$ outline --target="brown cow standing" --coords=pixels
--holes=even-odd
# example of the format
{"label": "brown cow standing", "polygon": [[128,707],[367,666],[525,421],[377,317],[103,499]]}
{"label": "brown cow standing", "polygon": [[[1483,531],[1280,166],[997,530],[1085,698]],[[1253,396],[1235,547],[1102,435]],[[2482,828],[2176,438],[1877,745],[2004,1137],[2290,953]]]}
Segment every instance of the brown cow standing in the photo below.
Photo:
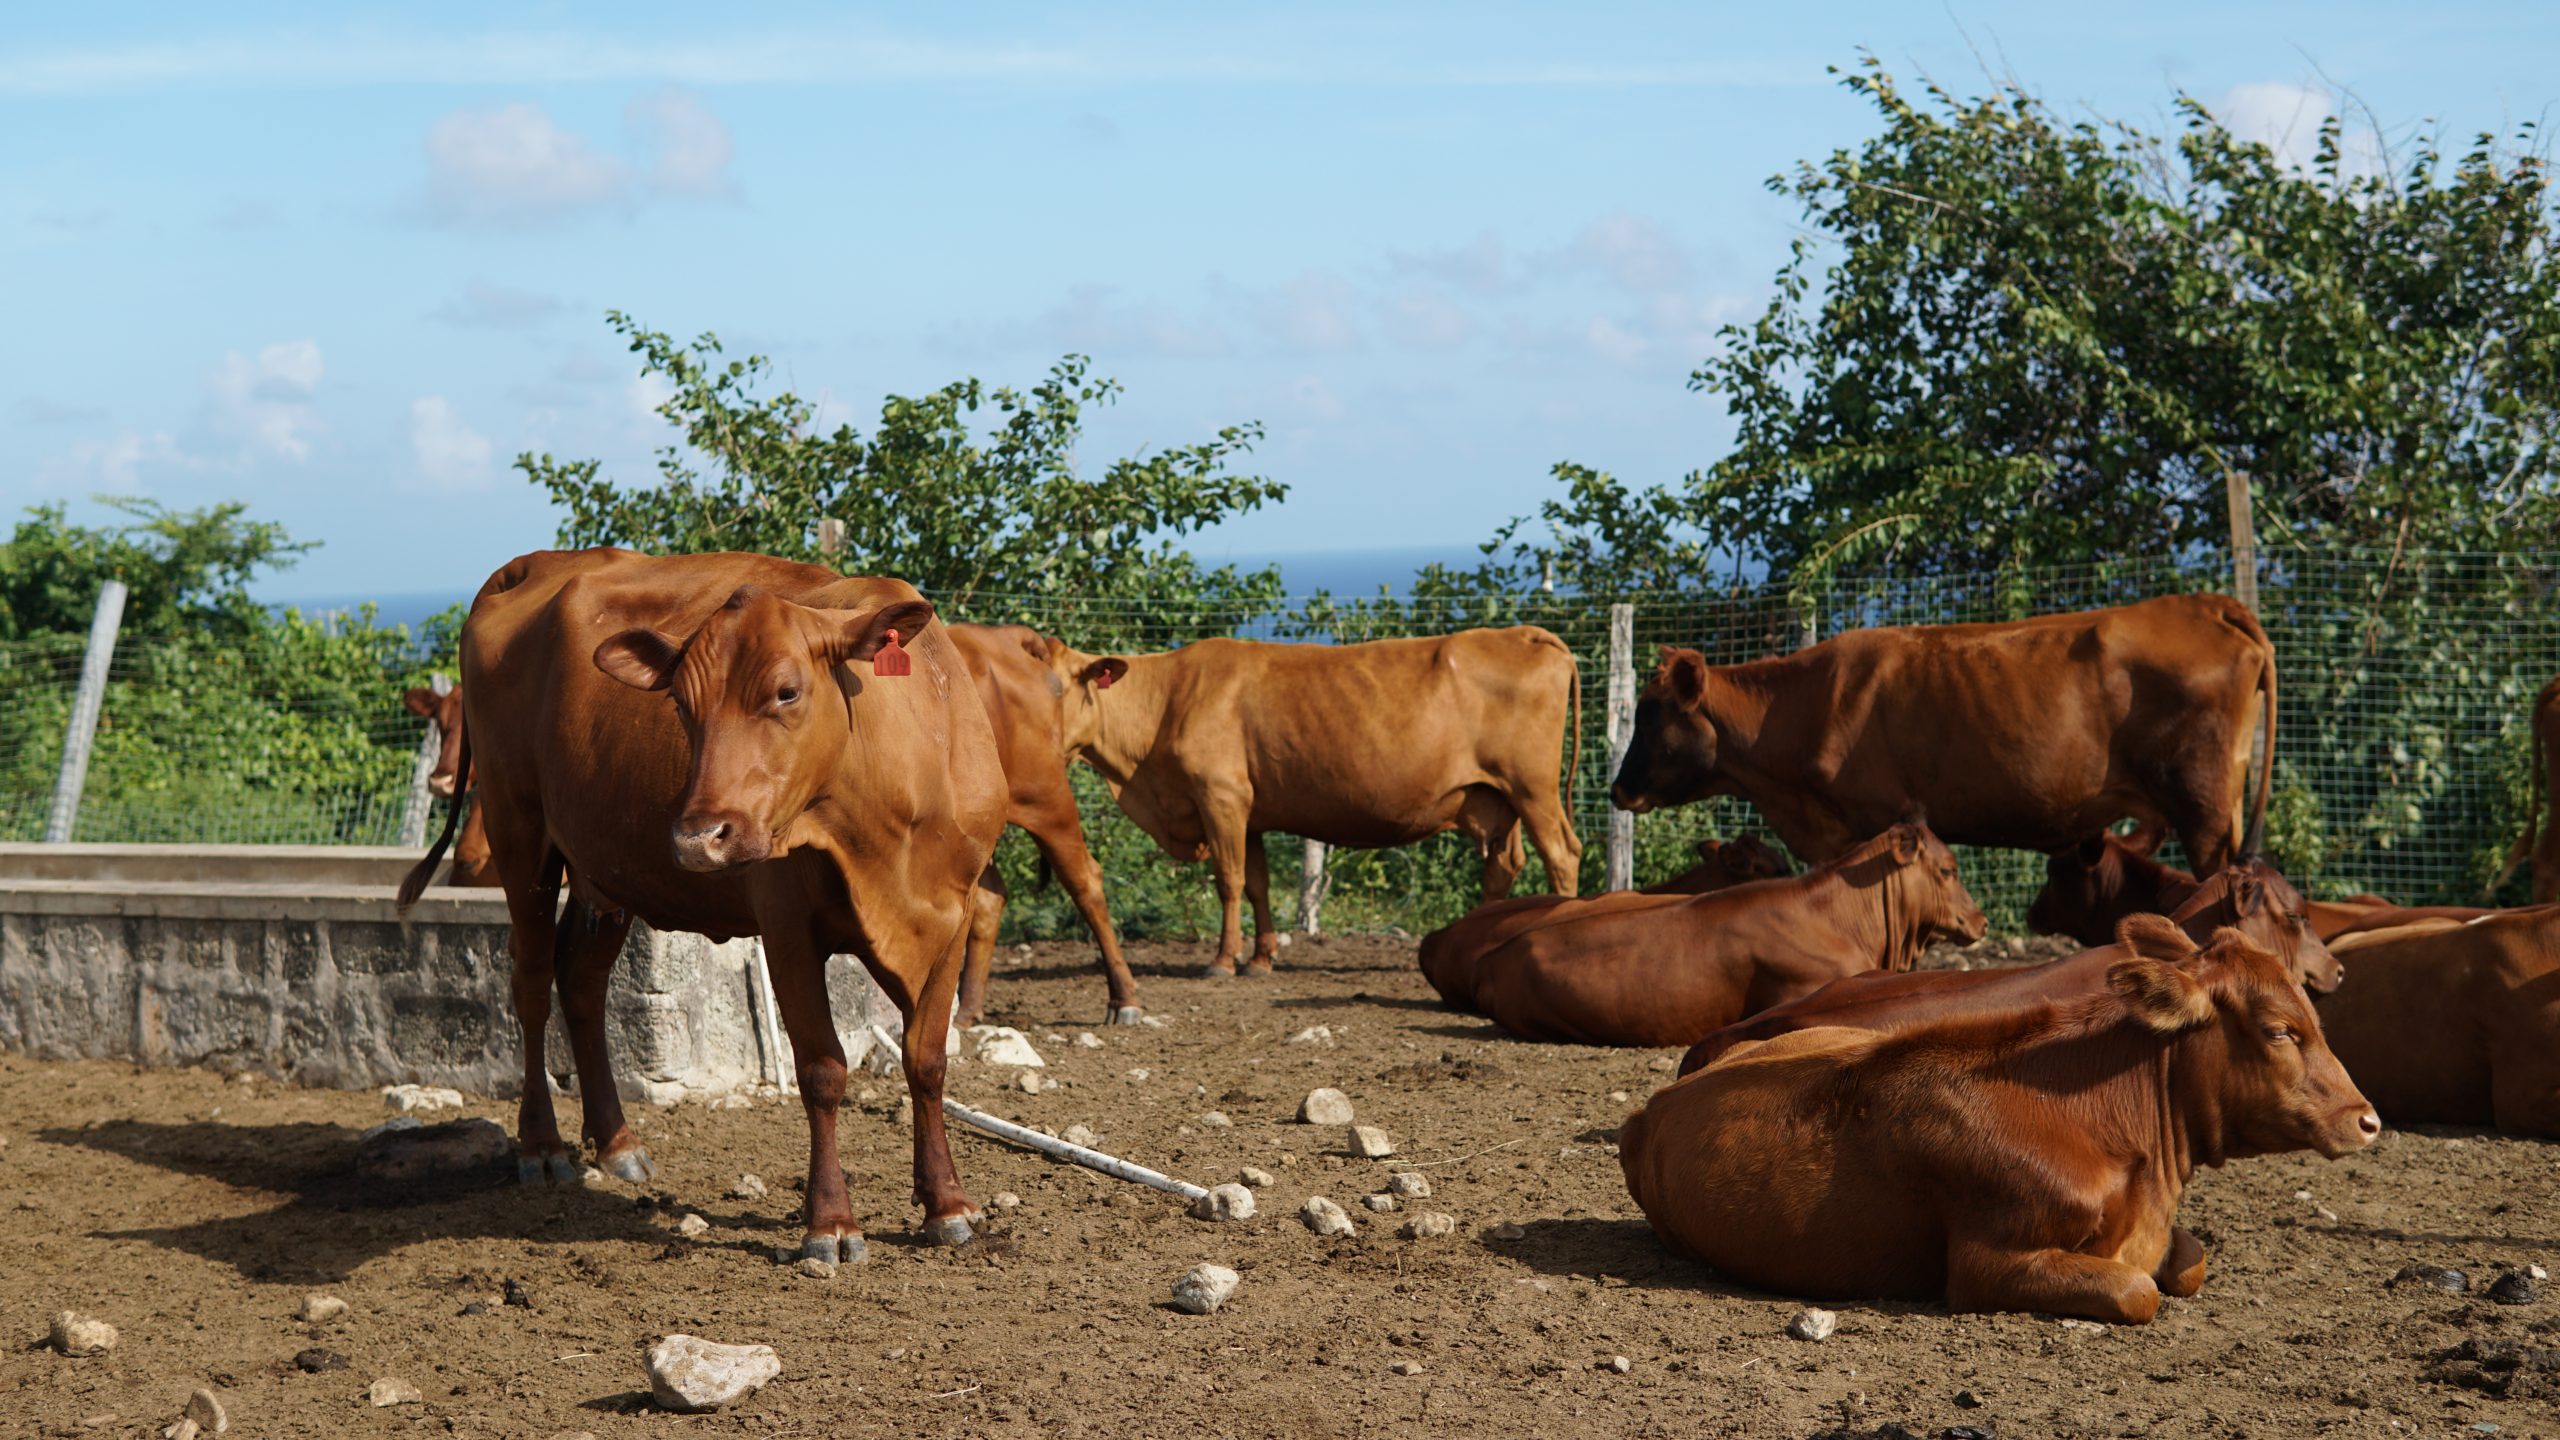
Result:
{"label": "brown cow standing", "polygon": [[1621,1164],[1631,1193],[1664,1243],[1749,1286],[1800,1296],[1941,1299],[1954,1311],[2023,1310],[2144,1324],[2165,1295],[2192,1296],[2203,1284],[2206,1256],[2195,1236],[2174,1224],[2177,1206],[2196,1166],[2307,1147],[2334,1159],[2372,1143],[2381,1122],[2327,1046],[2310,1002],[2272,954],[2225,930],[2205,950],[2157,916],[2126,922],[2127,954],[2108,967],[2105,992],[2078,1002],[1943,1019],[1891,1034],[1832,1026],[1746,1047],[1658,1092],[1618,1130]]}
{"label": "brown cow standing", "polygon": [[2524,833],[2518,838],[2492,888],[2502,884],[2518,865],[2531,858],[2532,901],[2539,906],[2560,897],[2560,791],[2553,791],[2549,777],[2560,762],[2560,678],[2554,678],[2538,692],[2531,713],[2531,750],[2532,800]]}
{"label": "brown cow standing", "polygon": [[[1046,863],[1069,892],[1098,947],[1109,987],[1105,1024],[1136,1024],[1141,1016],[1131,976],[1107,910],[1101,868],[1089,851],[1066,767],[1062,680],[1048,663],[1049,641],[1025,626],[947,625],[993,727],[1008,786],[1007,822],[1028,832]],[[1002,878],[992,863],[984,873],[973,914],[957,1024],[974,1025],[983,1013],[985,992],[1006,897]]]}
{"label": "brown cow standing", "polygon": [[[837,1157],[835,1121],[848,1073],[825,991],[824,959],[837,951],[858,956],[907,1018],[903,1066],[914,1105],[914,1183],[932,1241],[964,1241],[975,1213],[952,1168],[943,1121],[944,1025],[959,984],[970,898],[1003,823],[1005,788],[992,734],[951,643],[912,586],[751,555],[654,556],[598,550],[528,554],[495,573],[476,597],[461,645],[468,743],[494,862],[511,909],[515,1000],[527,1061],[518,1136],[527,1178],[578,1173],[555,1127],[541,1046],[556,972],[579,1076],[586,1132],[606,1170],[646,1179],[650,1164],[624,1123],[604,1043],[604,986],[631,919],[720,938],[761,935],[811,1131],[803,1254],[851,1262],[865,1253]],[[402,887],[404,904],[426,884],[454,827],[450,811],[443,836]],[[577,901],[556,928],[553,916],[564,877]],[[899,677],[887,663],[894,642],[913,672]]]}
{"label": "brown cow standing", "polygon": [[1068,693],[1067,752],[1100,772],[1123,811],[1176,861],[1211,861],[1224,912],[1219,950],[1205,974],[1233,975],[1242,954],[1241,905],[1250,896],[1257,933],[1247,973],[1269,974],[1278,949],[1270,915],[1263,833],[1276,829],[1344,848],[1392,848],[1456,828],[1472,836],[1484,858],[1483,896],[1504,897],[1525,864],[1520,831],[1539,849],[1555,893],[1575,893],[1581,851],[1559,779],[1559,760],[1569,741],[1578,749],[1579,678],[1571,653],[1555,635],[1534,626],[1335,646],[1209,639],[1160,655],[1095,657],[1055,643],[1050,660]]}
{"label": "brown cow standing", "polygon": [[[2102,994],[2108,966],[2128,953],[2113,942],[2043,964],[1989,969],[1853,975],[1710,1033],[1687,1052],[1680,1065],[1682,1075],[1701,1069],[1740,1045],[1810,1028],[1843,1026],[1892,1031],[1956,1015],[2011,1012]],[[2342,985],[2343,968],[2304,915],[2301,895],[2281,873],[2261,859],[2224,870],[2196,889],[2166,918],[2192,939],[2201,941],[2229,927],[2275,955],[2288,974],[2315,996],[2330,993]]]}
{"label": "brown cow standing", "polygon": [[1417,957],[1424,976],[1454,1005],[1471,1005],[1476,964],[1495,947],[1527,930],[1632,896],[1705,894],[1757,879],[1783,878],[1791,872],[1783,856],[1753,835],[1727,841],[1701,840],[1694,843],[1701,862],[1670,878],[1631,892],[1612,892],[1586,900],[1557,895],[1511,897],[1479,905],[1462,918],[1427,934],[1420,943]]}
{"label": "brown cow standing", "polygon": [[[1950,843],[2056,851],[2129,815],[2171,828],[2205,870],[2229,864],[2236,830],[2248,832],[2240,851],[2255,850],[2269,783],[2276,703],[2275,653],[2248,608],[2224,596],[2196,595],[2011,623],[1852,630],[1791,655],[1731,666],[1709,666],[1697,651],[1671,648],[1638,702],[1635,731],[1611,792],[1617,806],[1637,812],[1732,792],[1750,800],[1795,855],[1817,862],[1917,811]],[[2253,802],[2243,807],[2252,724],[2262,717],[2269,743]]]}
{"label": "brown cow standing", "polygon": [[1533,928],[1489,952],[1474,969],[1473,1004],[1504,1029],[1524,1039],[1630,1046],[1688,1045],[1717,1028],[1862,970],[1907,970],[1926,946],[1941,938],[1969,944],[1983,935],[1986,921],[1958,877],[1953,856],[1925,825],[1903,823],[1813,872],[1692,897],[1645,897]]}
{"label": "brown cow standing", "polygon": [[2320,1001],[2322,1021],[2339,1056],[2380,1111],[2395,1124],[2414,1122],[2490,1125],[2508,1133],[2560,1139],[2560,906],[2538,906],[2496,913],[2467,923],[2441,919],[2346,938],[2338,947],[2355,972],[2355,983]]}

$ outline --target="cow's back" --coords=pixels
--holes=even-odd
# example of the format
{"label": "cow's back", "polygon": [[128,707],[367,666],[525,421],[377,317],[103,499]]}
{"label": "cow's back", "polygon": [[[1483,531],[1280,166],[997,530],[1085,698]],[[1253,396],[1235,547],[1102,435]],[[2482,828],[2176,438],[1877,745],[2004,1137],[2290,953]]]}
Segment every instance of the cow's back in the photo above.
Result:
{"label": "cow's back", "polygon": [[2386,1122],[2499,1124],[2500,1071],[2518,1059],[2560,1052],[2560,905],[2494,914],[2472,922],[2438,919],[2347,937],[2336,948],[2349,979],[2316,1003],[2329,1044]]}

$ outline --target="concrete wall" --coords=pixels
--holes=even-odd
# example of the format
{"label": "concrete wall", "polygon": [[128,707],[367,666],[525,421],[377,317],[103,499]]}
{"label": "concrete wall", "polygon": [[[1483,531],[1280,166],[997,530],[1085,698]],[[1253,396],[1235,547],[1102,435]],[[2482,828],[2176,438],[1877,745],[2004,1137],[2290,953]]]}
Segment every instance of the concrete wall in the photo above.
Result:
{"label": "concrete wall", "polygon": [[[508,1096],[520,1091],[522,1070],[511,993],[507,909],[496,890],[430,888],[404,922],[393,913],[392,886],[417,853],[376,847],[0,846],[0,1048],[44,1058],[90,1057],[247,1070],[348,1089],[416,1081]],[[607,1015],[618,1080],[627,1097],[663,1103],[785,1077],[790,1058],[766,1053],[765,992],[750,975],[759,953],[752,939],[722,943],[635,926],[614,974]],[[829,966],[837,1022],[856,1064],[877,1044],[871,1027],[896,1037],[899,1016],[858,965],[841,957]],[[571,1065],[555,1009],[546,1063],[564,1079]]]}

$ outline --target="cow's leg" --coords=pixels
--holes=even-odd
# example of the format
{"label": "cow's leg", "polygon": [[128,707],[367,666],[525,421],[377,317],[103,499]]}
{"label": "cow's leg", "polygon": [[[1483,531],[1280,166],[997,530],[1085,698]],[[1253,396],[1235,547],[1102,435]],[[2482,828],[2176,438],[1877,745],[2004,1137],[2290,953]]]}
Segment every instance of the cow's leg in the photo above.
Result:
{"label": "cow's leg", "polygon": [[1517,797],[1516,806],[1529,840],[1541,856],[1548,873],[1550,893],[1567,896],[1578,895],[1579,865],[1584,847],[1559,796],[1546,794]]}
{"label": "cow's leg", "polygon": [[1947,1303],[1953,1311],[2021,1311],[2085,1317],[2112,1323],[2148,1323],[2157,1311],[2162,1291],[2152,1276],[2115,1260],[2057,1249],[2030,1249],[1950,1240]]}
{"label": "cow's leg", "polygon": [[[837,1114],[845,1092],[848,1070],[825,986],[825,956],[806,932],[779,926],[763,937],[776,1008],[792,1047],[795,1071],[809,1131],[809,1163],[805,1186],[803,1256],[850,1264],[866,1259],[866,1242],[851,1210],[838,1151]],[[912,1043],[915,1029],[911,1022],[907,1030]]]}
{"label": "cow's leg", "polygon": [[906,1023],[902,1059],[913,1111],[913,1196],[925,1211],[924,1235],[930,1243],[957,1245],[972,1237],[970,1222],[983,1217],[962,1189],[950,1153],[943,1109],[948,1033],[945,1019],[954,1000],[961,963],[961,937],[955,933],[940,956],[920,948],[938,927],[927,914],[896,936],[885,933],[875,937],[871,971],[901,1011]]}
{"label": "cow's leg", "polygon": [[1243,949],[1241,915],[1248,862],[1247,805],[1218,802],[1205,796],[1199,806],[1222,910],[1220,939],[1217,955],[1200,973],[1209,978],[1233,978]]}
{"label": "cow's leg", "polygon": [[2163,1295],[2179,1298],[2191,1297],[2199,1292],[2204,1281],[2207,1266],[2205,1250],[2195,1236],[2185,1228],[2172,1226],[2169,1250],[2152,1278]]}
{"label": "cow's leg", "polygon": [[1246,893],[1255,921],[1254,949],[1243,971],[1248,976],[1266,978],[1273,973],[1277,955],[1278,939],[1271,912],[1266,848],[1263,834],[1255,832],[1247,834]]}
{"label": "cow's leg", "polygon": [[954,1022],[964,1028],[978,1023],[984,1014],[986,992],[1008,893],[996,863],[990,862],[980,876],[971,895],[965,959],[958,994],[958,1012]]}
{"label": "cow's leg", "polygon": [[635,1184],[654,1179],[654,1165],[626,1122],[609,1055],[605,1011],[612,973],[632,923],[627,910],[601,910],[573,896],[562,916],[557,951],[557,985],[580,1088],[584,1138],[596,1147],[598,1167],[608,1174]]}
{"label": "cow's leg", "polygon": [[524,1067],[518,1126],[519,1178],[522,1182],[576,1181],[582,1169],[559,1135],[545,1056],[545,1034],[549,1022],[557,935],[558,862],[555,856],[542,855],[532,864],[510,869],[505,889],[510,916],[511,990],[519,1026]]}
{"label": "cow's leg", "polygon": [[1091,854],[1082,830],[1081,819],[1069,798],[1060,811],[1045,811],[1022,820],[1057,880],[1066,888],[1098,947],[1109,993],[1105,1025],[1135,1025],[1144,1014],[1136,999],[1134,978],[1129,970],[1107,908],[1101,867]]}
{"label": "cow's leg", "polygon": [[1475,840],[1483,860],[1480,905],[1508,897],[1526,863],[1520,831],[1520,816],[1505,797],[1489,786],[1469,786],[1461,799],[1456,825]]}

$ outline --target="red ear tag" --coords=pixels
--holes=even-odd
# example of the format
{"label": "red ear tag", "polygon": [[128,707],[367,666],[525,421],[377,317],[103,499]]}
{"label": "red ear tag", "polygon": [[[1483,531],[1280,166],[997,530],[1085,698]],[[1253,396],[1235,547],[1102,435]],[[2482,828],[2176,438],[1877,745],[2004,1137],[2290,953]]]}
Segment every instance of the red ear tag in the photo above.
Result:
{"label": "red ear tag", "polygon": [[899,644],[898,632],[894,629],[885,631],[886,639],[873,658],[874,676],[906,676],[911,674],[912,668],[910,656]]}
{"label": "red ear tag", "polygon": [[1115,673],[1106,669],[1098,674],[1095,683],[1097,689],[1107,689],[1111,687],[1115,677]]}

